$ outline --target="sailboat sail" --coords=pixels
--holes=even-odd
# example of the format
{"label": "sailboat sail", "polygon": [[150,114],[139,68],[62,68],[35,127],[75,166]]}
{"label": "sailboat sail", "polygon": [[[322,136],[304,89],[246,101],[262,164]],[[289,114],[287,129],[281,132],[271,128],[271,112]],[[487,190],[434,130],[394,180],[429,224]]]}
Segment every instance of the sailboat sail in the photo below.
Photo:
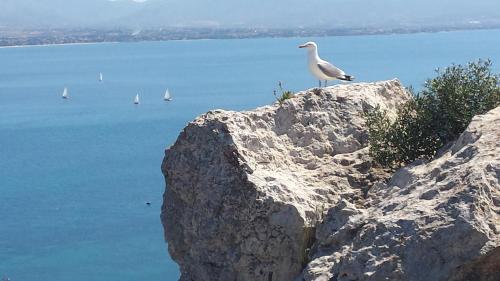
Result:
{"label": "sailboat sail", "polygon": [[139,104],[140,102],[138,93],[135,97],[134,102],[134,104]]}
{"label": "sailboat sail", "polygon": [[62,96],[63,99],[68,99],[69,97],[67,88],[64,88]]}
{"label": "sailboat sail", "polygon": [[168,89],[167,89],[164,96],[164,100],[167,101],[171,101],[172,99],[172,97]]}
{"label": "sailboat sail", "polygon": [[99,81],[102,82],[103,80],[103,74],[101,73],[99,73]]}

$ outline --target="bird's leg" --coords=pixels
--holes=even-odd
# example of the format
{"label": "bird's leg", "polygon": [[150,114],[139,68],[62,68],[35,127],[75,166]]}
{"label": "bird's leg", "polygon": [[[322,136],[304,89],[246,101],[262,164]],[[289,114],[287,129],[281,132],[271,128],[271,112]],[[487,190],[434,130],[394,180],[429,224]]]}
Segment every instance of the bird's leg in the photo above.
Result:
{"label": "bird's leg", "polygon": [[327,80],[323,81],[325,82],[325,87],[327,87]]}
{"label": "bird's leg", "polygon": [[317,80],[319,81],[319,88],[321,88],[321,80]]}

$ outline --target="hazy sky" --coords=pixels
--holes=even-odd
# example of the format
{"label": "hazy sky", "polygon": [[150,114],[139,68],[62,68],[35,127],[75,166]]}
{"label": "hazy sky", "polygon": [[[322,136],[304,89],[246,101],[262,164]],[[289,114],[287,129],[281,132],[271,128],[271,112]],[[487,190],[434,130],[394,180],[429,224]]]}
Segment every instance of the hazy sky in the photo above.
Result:
{"label": "hazy sky", "polygon": [[347,27],[416,25],[429,25],[454,23],[500,21],[500,0],[326,0],[0,0],[0,26],[15,27],[38,27],[42,26],[61,27],[95,27],[110,28],[123,26],[137,28],[177,26],[213,26],[224,27],[228,26],[261,27],[313,27],[317,26],[338,28]]}

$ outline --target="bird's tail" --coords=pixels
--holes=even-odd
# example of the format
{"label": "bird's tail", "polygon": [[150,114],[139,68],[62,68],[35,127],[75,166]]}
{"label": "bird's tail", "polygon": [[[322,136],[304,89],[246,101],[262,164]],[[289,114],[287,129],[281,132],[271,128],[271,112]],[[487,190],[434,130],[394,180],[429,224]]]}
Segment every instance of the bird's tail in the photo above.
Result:
{"label": "bird's tail", "polygon": [[338,79],[346,81],[352,81],[356,78],[354,77],[349,75],[345,75],[342,77],[338,78]]}

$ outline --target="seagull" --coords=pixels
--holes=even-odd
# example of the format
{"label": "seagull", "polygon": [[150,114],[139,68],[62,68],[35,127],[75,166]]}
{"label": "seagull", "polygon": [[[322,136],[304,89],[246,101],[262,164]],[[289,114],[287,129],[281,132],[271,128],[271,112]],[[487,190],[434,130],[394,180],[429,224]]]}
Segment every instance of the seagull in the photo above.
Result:
{"label": "seagull", "polygon": [[317,48],[317,44],[314,42],[308,42],[298,47],[300,48],[307,48],[308,52],[308,65],[310,70],[315,77],[319,79],[319,86],[321,89],[321,80],[324,80],[325,84],[325,88],[327,85],[327,81],[337,79],[346,81],[350,81],[354,80],[354,76],[346,75],[344,71],[338,68],[330,63],[326,61],[321,59],[318,54]]}

